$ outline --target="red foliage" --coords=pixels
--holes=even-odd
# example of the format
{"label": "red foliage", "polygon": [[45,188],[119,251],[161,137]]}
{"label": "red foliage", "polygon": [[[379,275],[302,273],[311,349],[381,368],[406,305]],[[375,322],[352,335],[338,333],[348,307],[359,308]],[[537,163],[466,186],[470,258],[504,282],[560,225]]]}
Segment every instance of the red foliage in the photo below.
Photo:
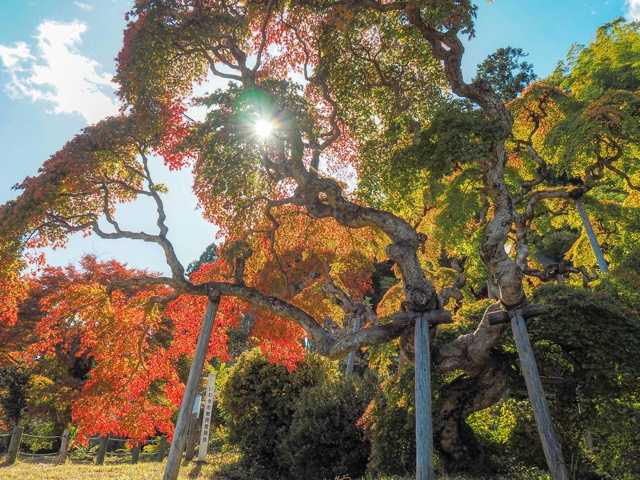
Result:
{"label": "red foliage", "polygon": [[283,365],[290,371],[294,370],[299,362],[304,358],[303,340],[305,336],[304,330],[296,324],[289,320],[279,317],[264,309],[259,309],[256,313],[256,323],[252,333],[259,341],[259,346],[262,352],[267,358],[271,362]]}
{"label": "red foliage", "polygon": [[90,359],[93,365],[84,384],[73,401],[72,418],[79,428],[81,435],[110,434],[124,435],[136,439],[144,439],[160,431],[171,432],[171,416],[176,406],[168,394],[179,381],[174,357],[167,355],[166,339],[168,326],[161,309],[150,302],[150,298],[167,294],[167,288],[156,286],[133,292],[115,289],[110,292],[107,286],[149,273],[129,269],[116,262],[98,262],[92,257],[84,257],[81,271],[72,267],[47,269],[39,281],[55,286],[39,301],[43,316],[36,329],[38,340],[25,351],[24,358],[29,361],[64,352],[73,357]]}
{"label": "red foliage", "polygon": [[177,101],[168,101],[163,103],[160,115],[160,122],[162,126],[159,143],[155,148],[155,153],[163,157],[165,164],[172,170],[177,170],[182,168],[187,165],[189,161],[195,159],[195,154],[182,146],[184,140],[188,135],[190,130],[185,118],[186,107],[181,103]]}
{"label": "red foliage", "polygon": [[[193,356],[207,303],[206,296],[181,295],[163,307],[150,300],[170,293],[166,286],[154,286],[131,291],[118,288],[126,281],[151,274],[147,272],[130,269],[116,261],[100,262],[89,255],[82,260],[80,269],[52,267],[45,268],[32,287],[32,292],[38,300],[40,318],[34,330],[36,340],[19,354],[28,363],[55,356],[90,359],[92,365],[86,380],[72,398],[72,421],[78,426],[80,442],[91,436],[106,434],[125,436],[134,440],[143,440],[161,431],[171,436],[173,428],[172,416],[180,404],[184,388],[179,372],[182,359]],[[303,331],[293,323],[258,309],[253,333],[267,357],[292,369],[304,354],[302,347]],[[251,309],[246,302],[230,297],[223,297],[220,301],[208,350],[207,359],[230,360],[228,348],[228,330],[237,327],[242,314]],[[222,279],[226,274],[226,261],[220,260],[201,267],[193,276],[201,282]]]}
{"label": "red foliage", "polygon": [[[305,9],[293,7],[270,22],[266,29],[266,47],[263,53],[263,65],[259,72],[259,78],[286,79],[292,74],[305,75],[305,63],[307,67],[307,73],[311,73],[314,66],[318,63],[317,42],[321,25],[321,17]],[[262,25],[264,18],[260,15],[252,18],[251,28],[253,35],[252,42],[253,52],[257,52],[262,40]]]}

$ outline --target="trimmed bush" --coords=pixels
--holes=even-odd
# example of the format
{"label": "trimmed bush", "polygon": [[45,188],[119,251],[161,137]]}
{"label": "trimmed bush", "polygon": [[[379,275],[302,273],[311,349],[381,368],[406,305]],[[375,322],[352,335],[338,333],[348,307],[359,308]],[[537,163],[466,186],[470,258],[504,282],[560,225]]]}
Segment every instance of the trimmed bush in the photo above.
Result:
{"label": "trimmed bush", "polygon": [[281,449],[287,460],[292,478],[311,480],[333,479],[339,476],[346,476],[357,479],[365,473],[369,452],[369,446],[363,430],[357,423],[364,411],[369,400],[368,390],[360,381],[351,381],[347,379],[324,384],[305,390],[295,403],[294,417],[288,432],[281,445]]}
{"label": "trimmed bush", "polygon": [[316,357],[309,356],[305,362],[301,362],[296,370],[290,372],[283,366],[269,363],[258,350],[252,350],[241,355],[231,371],[221,391],[221,403],[229,433],[229,440],[238,446],[243,454],[243,461],[256,479],[261,478],[285,478],[288,474],[288,466],[279,453],[278,446],[282,438],[287,434],[294,411],[294,403],[304,389],[321,384],[330,371],[327,364]]}
{"label": "trimmed bush", "polygon": [[254,479],[290,478],[331,479],[340,474],[358,476],[364,473],[369,452],[367,442],[362,431],[356,424],[368,401],[367,390],[358,383],[343,380],[332,363],[314,355],[309,355],[291,372],[282,366],[270,363],[255,349],[241,355],[230,371],[221,389],[221,408],[230,441],[239,448],[243,455],[243,466]]}

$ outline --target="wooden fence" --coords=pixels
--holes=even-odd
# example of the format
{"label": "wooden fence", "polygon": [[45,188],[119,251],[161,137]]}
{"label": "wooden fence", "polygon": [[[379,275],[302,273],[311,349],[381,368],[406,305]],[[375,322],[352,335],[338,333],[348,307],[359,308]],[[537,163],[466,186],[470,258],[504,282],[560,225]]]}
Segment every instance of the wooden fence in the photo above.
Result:
{"label": "wooden fence", "polygon": [[[23,427],[15,427],[12,433],[0,433],[0,447],[7,444],[4,465],[12,465],[18,459],[61,464],[68,460],[79,463],[94,463],[98,465],[104,464],[106,458],[119,458],[121,463],[129,459],[131,463],[136,463],[143,459],[162,462],[169,452],[169,446],[166,436],[157,437],[157,447],[154,452],[143,452],[144,445],[139,443],[134,444],[132,448],[127,448],[128,439],[107,436],[93,437],[89,439],[89,448],[71,448],[68,429],[60,435],[47,436],[25,433]],[[179,456],[187,461],[191,461],[198,451],[197,461],[205,461],[206,458],[215,392],[215,374],[210,374],[208,380],[204,406],[201,405],[202,395],[197,394],[186,422],[186,428],[183,436],[184,446],[183,451]],[[48,450],[43,453],[39,451],[26,451],[21,448],[27,439],[51,442],[51,447],[37,450]],[[117,444],[122,448],[113,448]],[[202,415],[202,424],[199,420]],[[52,446],[57,444],[56,449]]]}
{"label": "wooden fence", "polygon": [[[168,450],[168,443],[165,436],[161,436],[157,439],[158,445],[154,452],[143,452],[143,444],[137,443],[131,448],[127,448],[128,439],[105,436],[89,438],[89,447],[72,449],[69,440],[69,433],[67,429],[60,435],[37,435],[25,433],[23,427],[15,427],[11,433],[0,433],[0,446],[4,444],[6,449],[4,466],[13,465],[18,459],[29,461],[47,462],[57,464],[64,464],[67,460],[78,463],[94,463],[98,465],[104,464],[106,458],[117,458],[121,461],[130,460],[131,463],[137,463],[141,460],[161,461],[166,457]],[[27,451],[22,448],[28,439],[45,441],[57,444],[57,448],[47,448],[38,450],[51,450],[46,452],[34,451]]]}

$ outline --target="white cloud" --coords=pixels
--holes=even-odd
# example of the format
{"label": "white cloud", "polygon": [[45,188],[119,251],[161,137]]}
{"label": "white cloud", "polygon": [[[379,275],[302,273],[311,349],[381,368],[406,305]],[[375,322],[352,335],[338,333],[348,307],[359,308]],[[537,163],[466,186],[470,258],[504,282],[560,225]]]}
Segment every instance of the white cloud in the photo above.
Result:
{"label": "white cloud", "polygon": [[79,1],[74,1],[74,5],[75,5],[79,8],[85,11],[92,11],[94,8],[94,6],[90,4]]}
{"label": "white cloud", "polygon": [[35,48],[33,52],[25,42],[18,42],[13,47],[0,44],[0,61],[10,75],[10,80],[5,86],[9,94],[14,98],[27,98],[34,102],[43,101],[52,104],[52,113],[61,114],[79,113],[88,123],[94,123],[117,112],[118,106],[113,97],[115,86],[109,74],[99,73],[101,67],[96,61],[81,54],[78,49],[82,35],[87,29],[86,25],[77,21],[66,23],[45,20],[37,29]]}
{"label": "white cloud", "polygon": [[640,21],[640,0],[627,0],[628,12],[628,17],[632,19],[633,20]]}
{"label": "white cloud", "polygon": [[0,45],[0,59],[4,65],[8,68],[16,68],[18,63],[25,60],[32,58],[30,54],[29,48],[27,44],[23,42],[17,42],[13,48]]}

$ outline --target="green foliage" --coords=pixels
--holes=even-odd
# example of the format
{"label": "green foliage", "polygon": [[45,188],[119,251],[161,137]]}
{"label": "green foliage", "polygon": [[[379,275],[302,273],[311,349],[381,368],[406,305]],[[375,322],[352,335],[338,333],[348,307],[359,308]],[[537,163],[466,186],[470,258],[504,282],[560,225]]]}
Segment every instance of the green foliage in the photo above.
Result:
{"label": "green foliage", "polygon": [[636,22],[626,23],[622,18],[600,27],[595,40],[587,47],[575,46],[570,53],[566,61],[560,64],[555,77],[560,79],[559,83],[562,88],[571,90],[576,97],[581,100],[592,100],[599,97],[609,90],[620,90],[633,91],[640,88],[640,64],[638,60],[640,53],[640,39],[639,32],[640,24]]}
{"label": "green foliage", "polygon": [[[195,178],[194,189],[208,217],[224,226],[230,222],[221,222],[222,217],[247,229],[261,213],[261,209],[256,208],[256,198],[263,198],[265,192],[275,190],[277,182],[269,173],[270,166],[264,163],[267,151],[272,155],[277,154],[283,139],[291,140],[290,132],[295,129],[303,132],[307,138],[317,138],[317,134],[309,117],[308,106],[299,86],[285,81],[263,81],[259,87],[249,88],[230,85],[225,91],[219,90],[208,96],[200,99],[198,103],[208,108],[207,117],[185,142],[184,148],[197,150],[199,154],[194,171]],[[273,124],[274,130],[270,138],[260,138],[255,128],[258,120],[267,120]],[[302,145],[285,142],[290,154],[302,159]]]}
{"label": "green foliage", "polygon": [[[219,12],[202,10],[198,21],[194,21],[194,11],[185,2],[145,0],[137,2],[133,9],[127,15],[129,22],[125,31],[123,47],[117,58],[118,68],[116,79],[120,86],[119,94],[122,99],[133,105],[140,111],[153,111],[164,101],[178,97],[186,96],[191,90],[193,82],[205,78],[207,71],[207,59],[202,50],[188,47],[195,41],[216,42],[224,35],[238,29],[238,22],[234,22],[229,15]],[[185,54],[185,50],[189,50],[189,55]]]}
{"label": "green foliage", "polygon": [[558,263],[562,261],[569,250],[579,237],[579,232],[568,226],[564,226],[564,228],[554,229],[545,233],[544,235],[538,237],[535,247],[536,258],[543,263],[545,259],[554,263]]}
{"label": "green foliage", "polygon": [[397,166],[403,164],[416,170],[428,169],[434,179],[438,180],[451,173],[456,165],[465,164],[489,154],[489,149],[498,132],[492,125],[485,121],[481,113],[472,109],[464,102],[454,101],[437,110],[431,123],[418,133],[417,137],[413,144],[398,154],[395,160]]}
{"label": "green foliage", "polygon": [[[565,456],[576,459],[579,473],[596,472],[608,478],[632,478],[640,472],[639,454],[631,452],[639,445],[640,405],[637,398],[640,388],[640,317],[626,306],[609,283],[594,291],[557,284],[547,284],[535,291],[534,301],[550,305],[550,312],[543,317],[529,321],[529,328],[543,378],[550,378],[554,380],[545,386],[547,393],[553,395],[552,406],[557,427],[565,443]],[[592,438],[594,448],[589,447],[586,437]]]}
{"label": "green foliage", "polygon": [[634,310],[637,316],[640,312],[640,291],[637,286],[640,285],[640,247],[634,240],[638,233],[632,232],[617,245],[616,252],[618,255],[616,264],[607,277],[606,281],[602,282],[601,289],[609,288],[619,296],[620,300],[629,308]]}
{"label": "green foliage", "polygon": [[[532,252],[539,262],[568,260],[575,266],[594,267],[595,260],[587,237],[572,200],[585,191],[582,199],[611,268],[615,270],[620,261],[629,258],[630,247],[639,241],[637,233],[640,223],[638,208],[638,186],[640,182],[640,167],[638,161],[640,130],[640,31],[638,23],[628,23],[617,20],[600,28],[594,41],[587,46],[573,46],[567,58],[550,77],[529,87],[523,95],[512,102],[509,107],[515,119],[514,136],[526,142],[530,140],[546,164],[541,164],[525,149],[514,145],[509,173],[516,188],[533,175],[544,177],[541,185],[532,189],[564,190],[571,198],[543,201],[536,206],[529,236],[535,245]],[[571,240],[571,230],[581,233],[569,250],[562,252]],[[626,282],[634,283],[634,274],[626,269]],[[619,282],[618,288],[624,288],[625,282]]]}
{"label": "green foliage", "polygon": [[59,446],[59,440],[48,438],[36,438],[36,436],[43,436],[41,437],[61,435],[61,432],[55,423],[42,418],[33,418],[26,414],[22,424],[25,427],[25,431],[29,433],[29,436],[23,436],[21,444],[23,449],[25,448],[33,452],[40,452],[38,451],[48,452],[55,451]]}
{"label": "green foliage", "polygon": [[360,477],[366,470],[369,451],[369,446],[363,430],[358,424],[368,402],[370,394],[366,385],[361,381],[346,379],[320,385],[304,390],[295,403],[293,417],[288,433],[280,445],[282,452],[287,461],[292,478],[302,478],[312,480],[334,479],[341,476]]}
{"label": "green foliage", "polygon": [[[626,23],[618,20],[599,28],[595,41],[587,46],[576,46],[571,50],[567,59],[548,80],[548,85],[532,89],[526,95],[532,99],[540,95],[551,95],[554,105],[546,104],[544,116],[554,120],[551,127],[545,126],[544,145],[546,156],[553,160],[551,165],[557,175],[577,176],[588,182],[602,178],[606,172],[621,191],[624,187],[624,174],[629,175],[631,182],[637,173],[637,139],[640,133],[640,99],[637,94],[640,87],[640,32],[638,23]],[[608,162],[614,175],[605,171],[603,162]]]}
{"label": "green foliage", "polygon": [[430,109],[442,99],[441,88],[446,87],[439,63],[431,56],[428,44],[419,33],[406,27],[398,15],[363,10],[351,17],[347,28],[336,28],[328,31],[321,45],[324,61],[322,66],[340,106],[340,113],[358,139],[365,143],[385,135],[387,131],[396,128],[410,128],[415,122],[422,123],[428,118]]}
{"label": "green foliage", "polygon": [[238,446],[242,453],[244,465],[251,474],[251,478],[261,479],[280,478],[301,478],[320,479],[341,474],[357,475],[364,472],[368,450],[364,435],[356,423],[364,410],[369,395],[362,384],[341,380],[333,364],[316,356],[310,355],[291,372],[282,366],[269,363],[256,349],[241,355],[230,370],[221,390],[221,408],[228,432],[229,441]]}
{"label": "green foliage", "polygon": [[[452,101],[432,110],[433,118],[425,122],[425,126],[413,132],[406,124],[394,124],[379,138],[363,146],[364,161],[359,186],[359,195],[377,206],[391,210],[414,222],[436,206],[440,206],[431,224],[435,237],[440,240],[447,239],[448,243],[455,242],[461,246],[472,233],[469,228],[471,220],[478,218],[484,205],[481,195],[481,174],[476,163],[489,155],[493,143],[501,134],[498,128],[485,120],[482,114],[463,102]],[[381,162],[379,152],[386,152],[390,159]],[[367,160],[370,148],[371,162]]]}
{"label": "green foliage", "polygon": [[[547,284],[536,290],[533,300],[551,306],[551,311],[543,317],[530,321],[530,332],[534,341],[540,340],[540,346],[551,355],[558,355],[553,359],[557,362],[555,368],[557,374],[568,377],[580,384],[583,395],[588,397],[609,396],[626,391],[639,385],[638,380],[640,372],[640,345],[640,319],[630,311],[614,296],[607,292],[594,292],[584,289],[555,284]],[[549,342],[553,342],[560,350],[555,350]]]}
{"label": "green foliage", "polygon": [[513,406],[514,400],[510,399],[485,409],[474,413],[467,418],[467,422],[477,436],[489,443],[499,445],[504,448],[512,443],[512,436],[517,425],[519,416],[515,412]]}
{"label": "green foliage", "polygon": [[[626,479],[637,478],[640,468],[638,451],[640,426],[640,318],[636,311],[627,307],[625,293],[618,290],[614,272],[592,290],[577,288],[564,284],[546,284],[534,291],[533,302],[549,305],[549,313],[529,321],[529,329],[556,428],[561,438],[565,458],[569,459],[571,474],[581,478]],[[535,422],[522,377],[519,371],[515,347],[510,339],[502,346],[504,360],[514,362],[510,382],[511,398],[471,415],[467,421],[486,448],[493,464],[503,473],[510,472],[514,478],[522,478],[515,473],[524,468],[531,469],[544,468],[545,461],[539,442]],[[479,302],[475,311],[463,312],[465,318],[476,318],[481,309]]]}
{"label": "green foliage", "polygon": [[397,375],[392,375],[384,381],[368,408],[363,420],[371,445],[371,453],[369,461],[369,469],[373,474],[406,475],[412,474],[415,470],[415,423],[413,378],[415,370],[411,367],[407,366],[400,369]]}
{"label": "green foliage", "polygon": [[521,49],[508,46],[510,47],[500,48],[495,52],[487,57],[482,63],[478,65],[477,72],[476,81],[481,79],[487,82],[503,101],[507,102],[514,99],[529,84],[536,79],[536,75],[533,69],[533,65],[523,60],[529,55]]}
{"label": "green foliage", "polygon": [[[606,92],[600,97],[588,103],[580,104],[567,111],[564,119],[558,123],[546,138],[545,142],[548,149],[559,156],[559,160],[563,165],[586,168],[595,159],[619,158],[623,161],[626,172],[632,175],[637,169],[637,165],[625,156],[634,154],[640,129],[639,125],[640,113],[640,96],[634,91],[612,90]],[[572,174],[571,170],[566,170],[567,174]]]}
{"label": "green foliage", "polygon": [[491,459],[492,464],[502,473],[511,473],[546,467],[543,451],[540,445],[533,412],[528,398],[516,394],[517,398],[509,398],[486,409],[473,413],[467,418],[467,422],[484,446]]}
{"label": "green foliage", "polygon": [[453,323],[440,326],[437,331],[434,341],[434,350],[443,345],[445,345],[461,335],[472,332],[480,322],[487,308],[495,302],[489,299],[473,300],[469,299],[464,301],[461,307],[455,314]]}
{"label": "green foliage", "polygon": [[0,404],[9,421],[13,424],[17,424],[26,405],[26,398],[28,385],[30,377],[30,373],[22,369],[11,366],[5,366],[0,369]]}
{"label": "green foliage", "polygon": [[[345,131],[359,143],[358,156],[355,166],[359,174],[359,194],[373,205],[391,208],[402,217],[409,218],[422,209],[423,202],[422,195],[427,179],[423,171],[414,176],[416,170],[411,166],[404,167],[400,160],[394,161],[394,156],[413,143],[416,132],[428,125],[433,117],[433,112],[445,99],[446,82],[439,62],[434,59],[427,42],[415,29],[407,29],[402,18],[398,15],[362,9],[350,17],[345,28],[333,28],[326,33],[321,44],[323,62],[322,67],[339,106],[339,116],[349,129]],[[430,8],[428,13],[438,16],[452,7],[443,3],[436,8]],[[455,18],[461,22],[465,15]]]}
{"label": "green foliage", "polygon": [[187,275],[190,275],[201,267],[201,265],[214,262],[218,257],[218,249],[216,243],[211,243],[200,256],[197,260],[192,261],[188,266],[186,271]]}
{"label": "green foliage", "polygon": [[640,438],[640,394],[636,393],[619,398],[613,401],[603,402],[597,405],[594,413],[595,417],[588,422],[586,431],[581,446],[587,461],[593,464],[594,470],[608,480],[632,480],[640,478]]}
{"label": "green foliage", "polygon": [[[256,197],[261,190],[267,186],[268,182],[259,171],[261,154],[258,142],[252,128],[265,95],[258,96],[239,87],[235,87],[223,92],[219,91],[201,101],[209,107],[217,107],[210,110],[205,121],[193,134],[188,142],[200,150],[200,156],[195,171],[195,186],[196,192],[203,202],[206,211],[209,202],[220,201],[226,202],[223,207],[228,210],[240,210]],[[210,208],[220,209],[217,203]],[[205,195],[209,200],[204,201]]]}
{"label": "green foliage", "polygon": [[435,218],[435,224],[433,228],[434,237],[444,245],[457,244],[459,250],[463,250],[466,243],[474,239],[474,233],[477,233],[477,224],[473,222],[483,207],[483,201],[480,196],[481,188],[477,182],[481,175],[479,168],[469,167],[454,178],[442,182],[445,183],[443,195],[433,202],[442,205]]}

